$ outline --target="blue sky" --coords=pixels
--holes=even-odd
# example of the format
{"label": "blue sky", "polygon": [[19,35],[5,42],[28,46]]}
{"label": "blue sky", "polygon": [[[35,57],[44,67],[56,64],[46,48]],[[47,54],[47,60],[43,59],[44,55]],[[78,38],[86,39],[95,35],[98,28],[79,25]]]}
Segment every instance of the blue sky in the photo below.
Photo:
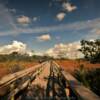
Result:
{"label": "blue sky", "polygon": [[100,38],[100,8],[99,3],[100,5],[100,0],[0,0],[0,45],[1,47],[5,45],[11,44],[13,40],[19,41],[26,44],[29,50],[34,50],[37,52],[45,52],[49,49],[54,47],[54,45],[62,43],[62,44],[73,43],[81,40],[82,39],[86,39],[88,40],[93,39]]}

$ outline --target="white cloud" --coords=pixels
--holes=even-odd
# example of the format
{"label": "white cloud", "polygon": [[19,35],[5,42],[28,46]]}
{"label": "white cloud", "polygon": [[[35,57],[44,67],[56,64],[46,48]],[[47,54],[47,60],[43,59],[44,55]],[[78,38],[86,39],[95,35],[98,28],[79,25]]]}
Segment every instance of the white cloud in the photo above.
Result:
{"label": "white cloud", "polygon": [[62,12],[60,14],[59,12],[56,16],[56,18],[60,21],[61,21],[65,18],[66,14]]}
{"label": "white cloud", "polygon": [[40,41],[46,41],[51,40],[51,36],[49,34],[46,34],[39,36],[36,38]]}
{"label": "white cloud", "polygon": [[17,18],[17,22],[21,24],[29,24],[30,22],[30,18],[26,16],[22,16]]}
{"label": "white cloud", "polygon": [[0,54],[9,54],[13,52],[17,52],[21,54],[25,54],[26,53],[30,55],[32,55],[32,52],[29,50],[27,50],[27,45],[24,43],[18,41],[14,41],[10,44],[6,45],[0,47]]}
{"label": "white cloud", "polygon": [[45,55],[41,52],[35,52],[34,55],[40,56],[44,56]]}
{"label": "white cloud", "polygon": [[9,9],[7,10],[13,13],[16,13],[16,9],[12,8],[13,9]]}
{"label": "white cloud", "polygon": [[[1,36],[8,35],[14,35],[24,33],[37,33],[44,32],[53,31],[67,29],[65,28],[70,25],[65,24],[56,26],[52,25],[53,26],[49,26],[41,27],[43,26],[39,27],[28,28],[18,27],[18,25],[16,23],[14,18],[16,17],[10,12],[16,12],[16,9],[12,8],[13,9],[9,9],[4,6],[5,5],[1,3],[0,6],[0,23],[2,23],[2,25],[0,27],[1,31],[0,29],[0,36],[3,35]],[[31,22],[31,19],[27,16],[21,16],[17,18],[17,22],[21,24],[26,25]],[[58,17],[58,19],[60,20],[64,19],[62,18],[65,17],[65,14],[59,15],[61,17]],[[33,21],[36,21],[37,19],[36,17],[33,17]],[[39,16],[38,18],[39,21]]]}
{"label": "white cloud", "polygon": [[77,9],[77,7],[76,6],[71,4],[72,3],[66,2],[65,1],[62,5],[63,9],[69,12],[71,12]]}
{"label": "white cloud", "polygon": [[61,37],[60,36],[56,36],[55,39],[57,40],[61,40]]}
{"label": "white cloud", "polygon": [[[77,34],[75,35],[80,34],[82,33],[78,32],[79,31],[83,32],[81,31],[85,30],[89,30],[86,32],[89,34],[84,34],[84,35],[83,39],[84,37],[88,39],[94,38],[92,39],[94,39],[99,37],[100,39],[100,35],[98,33],[97,35],[95,29],[100,29],[100,18],[97,18],[92,20],[86,21],[80,21],[72,23],[67,24],[63,24],[55,25],[41,27],[43,26],[40,27],[28,28],[20,28],[22,27],[17,28],[15,24],[14,25],[13,21],[11,21],[12,29],[13,30],[10,30],[0,31],[0,36],[9,35],[15,35],[23,33],[25,34],[29,33],[27,34],[32,33],[30,34],[36,33],[40,33],[52,31],[60,31],[64,30],[69,31],[73,31],[73,33]],[[9,20],[12,20],[11,17]],[[8,20],[6,21],[9,22]]]}
{"label": "white cloud", "polygon": [[38,17],[33,17],[33,20],[34,22],[38,20]]}
{"label": "white cloud", "polygon": [[95,29],[95,33],[100,35],[100,27],[99,29]]}
{"label": "white cloud", "polygon": [[61,44],[57,44],[52,48],[51,48],[48,50],[46,52],[47,55],[55,57],[55,58],[59,57],[63,57],[67,58],[65,57],[73,59],[82,57],[83,56],[81,52],[78,51],[78,50],[81,46],[79,42],[74,42],[72,43],[67,44],[59,43]]}

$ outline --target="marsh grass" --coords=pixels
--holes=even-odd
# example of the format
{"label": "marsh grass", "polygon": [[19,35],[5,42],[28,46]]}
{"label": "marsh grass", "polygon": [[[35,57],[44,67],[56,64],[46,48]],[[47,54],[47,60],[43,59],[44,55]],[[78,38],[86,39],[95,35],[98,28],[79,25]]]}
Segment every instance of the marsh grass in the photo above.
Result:
{"label": "marsh grass", "polygon": [[73,75],[84,85],[88,88],[90,89],[95,93],[100,96],[100,68],[93,69],[89,70],[90,69],[85,69],[84,65],[80,65],[78,69],[75,70]]}

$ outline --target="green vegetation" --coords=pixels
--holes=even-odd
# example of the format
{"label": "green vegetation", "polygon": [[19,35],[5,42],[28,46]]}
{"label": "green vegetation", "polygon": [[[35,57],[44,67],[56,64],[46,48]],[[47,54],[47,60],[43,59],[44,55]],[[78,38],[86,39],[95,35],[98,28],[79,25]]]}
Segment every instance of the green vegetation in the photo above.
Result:
{"label": "green vegetation", "polygon": [[81,49],[78,50],[81,51],[84,55],[85,59],[91,62],[92,63],[96,63],[100,62],[100,39],[95,40],[91,41],[83,40],[81,42]]}
{"label": "green vegetation", "polygon": [[83,83],[83,85],[84,85],[90,89],[95,93],[100,96],[100,68],[88,70],[89,69],[86,70],[83,65],[80,65],[79,69],[75,70],[74,75],[79,81]]}
{"label": "green vegetation", "polygon": [[44,56],[38,56],[36,55],[30,56],[26,54],[20,54],[17,52],[12,52],[11,54],[7,54],[3,55],[5,54],[1,55],[0,56],[0,62],[13,61],[22,61],[29,62],[43,60],[47,60],[52,59],[52,57]]}
{"label": "green vegetation", "polygon": [[[85,69],[84,65],[81,64],[78,69],[74,71],[74,76],[84,85],[90,89],[95,93],[100,96],[100,68],[96,68],[89,70],[90,69]],[[84,59],[82,60],[86,60],[91,62],[89,63],[100,63],[100,39],[95,40],[91,41],[83,40],[81,42],[81,49],[78,50],[84,54]]]}
{"label": "green vegetation", "polygon": [[32,57],[30,57],[26,54],[23,54],[23,55],[16,52],[11,52],[13,53],[6,55],[8,54],[2,55],[0,55],[0,62],[12,61],[16,60],[17,61],[32,61]]}

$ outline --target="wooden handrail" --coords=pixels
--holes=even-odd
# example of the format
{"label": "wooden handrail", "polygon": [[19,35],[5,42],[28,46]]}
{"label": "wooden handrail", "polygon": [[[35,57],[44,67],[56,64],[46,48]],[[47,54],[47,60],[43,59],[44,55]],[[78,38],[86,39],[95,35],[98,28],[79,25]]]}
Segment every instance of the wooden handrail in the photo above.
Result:
{"label": "wooden handrail", "polygon": [[[80,100],[100,100],[100,97],[98,96],[90,90],[84,86],[75,78],[69,73],[63,70],[60,70],[61,67],[55,62],[53,61],[49,62],[45,62],[41,64],[35,66],[31,68],[26,69],[22,71],[17,72],[13,74],[8,75],[1,79],[0,82],[0,96],[4,95],[7,91],[9,86],[10,89],[11,84],[14,84],[12,83],[21,78],[22,78],[26,77],[27,79],[27,76],[31,78],[24,80],[24,82],[22,81],[20,85],[18,84],[16,88],[15,88],[11,91],[10,92],[9,98],[13,97],[15,95],[20,91],[27,87],[32,80],[33,82],[34,77],[36,77],[39,73],[43,72],[42,71],[45,67],[45,63],[46,64],[49,64],[49,66],[53,67],[54,73],[56,73],[55,76],[56,74],[59,75],[57,74],[64,76],[65,79],[68,84],[75,94],[79,99]],[[47,67],[48,65],[46,65]]]}
{"label": "wooden handrail", "polygon": [[10,74],[4,77],[0,80],[0,95],[4,95],[9,87],[10,87],[10,84],[19,79],[23,77],[28,75],[37,70],[47,62],[43,62],[45,63],[42,63],[33,67],[20,71],[13,74]]}
{"label": "wooden handrail", "polygon": [[[90,90],[84,86],[75,78],[69,73],[63,70],[62,73],[66,79],[70,86],[76,93],[77,96],[78,94],[80,98],[81,97],[82,100],[100,100],[100,97],[98,96]],[[60,66],[55,62],[54,62],[57,67],[59,68]]]}
{"label": "wooden handrail", "polygon": [[34,78],[35,77],[41,73],[41,70],[42,72],[45,66],[44,66],[40,68],[31,75],[31,78],[30,78],[24,82],[21,86],[19,85],[18,87],[11,91],[10,95],[9,96],[9,100],[11,100],[12,97],[13,99],[15,95],[22,90],[23,90],[28,87],[28,86]]}

